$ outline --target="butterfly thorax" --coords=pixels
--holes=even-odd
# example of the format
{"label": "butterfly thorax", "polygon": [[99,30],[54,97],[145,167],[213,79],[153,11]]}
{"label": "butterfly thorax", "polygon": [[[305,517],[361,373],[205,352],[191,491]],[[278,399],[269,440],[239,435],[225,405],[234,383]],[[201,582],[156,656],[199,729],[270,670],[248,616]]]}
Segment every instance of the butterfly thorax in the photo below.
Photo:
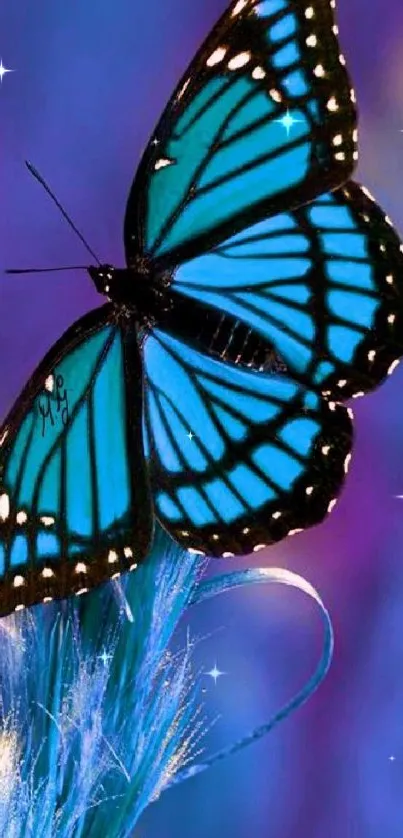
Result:
{"label": "butterfly thorax", "polygon": [[117,305],[129,310],[141,321],[147,321],[159,315],[168,309],[170,305],[168,291],[172,275],[166,272],[158,274],[149,262],[142,260],[134,265],[124,269],[119,269],[109,265],[92,266],[88,268],[88,272],[92,279],[98,292]]}

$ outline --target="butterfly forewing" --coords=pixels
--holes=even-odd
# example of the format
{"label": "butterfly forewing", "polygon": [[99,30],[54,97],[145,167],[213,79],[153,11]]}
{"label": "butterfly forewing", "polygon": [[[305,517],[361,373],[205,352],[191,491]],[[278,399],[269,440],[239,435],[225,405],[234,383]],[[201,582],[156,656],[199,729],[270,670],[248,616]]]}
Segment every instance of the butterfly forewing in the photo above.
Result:
{"label": "butterfly forewing", "polygon": [[111,306],[106,306],[75,324],[43,361],[1,429],[0,532],[0,613],[5,614],[17,608],[40,601],[82,592],[137,565],[146,555],[152,531],[151,509],[141,435],[142,387],[141,367],[135,329],[115,321]]}
{"label": "butterfly forewing", "polygon": [[125,224],[125,242],[128,265],[132,265],[141,252],[164,265],[173,265],[222,241],[227,235],[277,211],[307,202],[323,191],[340,186],[351,173],[356,155],[356,143],[354,98],[339,47],[331,2],[327,0],[239,0],[232,4],[205,43],[179,85],[164,114],[144,155],[128,201]]}

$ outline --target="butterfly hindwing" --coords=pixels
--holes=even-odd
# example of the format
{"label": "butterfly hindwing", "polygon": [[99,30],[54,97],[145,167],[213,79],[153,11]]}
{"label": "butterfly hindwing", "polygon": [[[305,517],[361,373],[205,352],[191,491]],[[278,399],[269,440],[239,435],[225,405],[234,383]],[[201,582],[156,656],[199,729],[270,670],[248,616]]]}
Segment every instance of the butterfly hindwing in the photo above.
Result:
{"label": "butterfly hindwing", "polygon": [[[292,375],[336,398],[346,398],[372,389],[380,383],[403,353],[403,255],[400,241],[390,222],[365,189],[350,181],[345,187],[320,197],[307,206],[261,221],[217,246],[211,253],[200,256],[179,267],[173,278],[172,289],[179,298],[203,305],[218,316],[227,315],[227,333],[231,334],[230,323],[242,323],[276,352]],[[211,348],[211,334],[205,348]]]}
{"label": "butterfly hindwing", "polygon": [[262,373],[210,358],[159,329],[145,339],[143,348],[145,372],[145,440],[157,517],[174,538],[184,546],[212,555],[243,554],[281,539],[290,532],[315,524],[323,519],[337,496],[344,478],[352,440],[351,421],[347,410],[339,404],[328,402],[285,376]]}
{"label": "butterfly hindwing", "polygon": [[140,433],[141,398],[142,388],[138,348],[114,319],[111,306],[106,306],[77,322],[51,351],[35,374],[0,431],[0,613],[4,614],[20,606],[32,604],[48,597],[61,597],[88,589],[139,562],[147,551],[151,530],[150,501]]}
{"label": "butterfly hindwing", "polygon": [[331,0],[239,0],[233,2],[197,55],[166,109],[143,158],[128,201],[125,224],[126,258],[130,267],[140,252],[164,265],[173,265],[207,249],[222,240],[230,233],[275,212],[307,202],[321,192],[341,185],[351,173],[357,156],[354,97],[339,47]]}

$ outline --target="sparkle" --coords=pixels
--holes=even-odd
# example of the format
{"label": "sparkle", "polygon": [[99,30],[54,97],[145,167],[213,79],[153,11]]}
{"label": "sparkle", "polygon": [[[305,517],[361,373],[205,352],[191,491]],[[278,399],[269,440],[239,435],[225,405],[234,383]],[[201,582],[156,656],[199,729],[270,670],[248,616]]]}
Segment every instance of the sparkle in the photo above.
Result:
{"label": "sparkle", "polygon": [[396,758],[396,757],[392,755],[389,757],[389,761],[391,762],[395,762]]}
{"label": "sparkle", "polygon": [[294,125],[302,122],[302,120],[296,119],[293,117],[288,109],[286,113],[282,118],[275,121],[282,125],[285,129],[287,133],[287,138],[290,134],[291,129]]}
{"label": "sparkle", "polygon": [[5,76],[8,72],[9,73],[14,71],[3,66],[2,59],[0,59],[0,82],[4,81],[3,80],[4,74]]}
{"label": "sparkle", "polygon": [[224,672],[220,671],[217,665],[217,663],[216,662],[213,668],[213,669],[206,673],[209,676],[214,680],[215,686],[217,683],[217,681],[221,676],[227,674]]}
{"label": "sparkle", "polygon": [[192,441],[192,439],[193,439],[195,435],[194,435],[191,430],[187,435],[190,441]]}
{"label": "sparkle", "polygon": [[98,658],[103,664],[106,668],[107,663],[108,664],[113,657],[113,655],[107,653],[105,647],[101,655],[99,655]]}

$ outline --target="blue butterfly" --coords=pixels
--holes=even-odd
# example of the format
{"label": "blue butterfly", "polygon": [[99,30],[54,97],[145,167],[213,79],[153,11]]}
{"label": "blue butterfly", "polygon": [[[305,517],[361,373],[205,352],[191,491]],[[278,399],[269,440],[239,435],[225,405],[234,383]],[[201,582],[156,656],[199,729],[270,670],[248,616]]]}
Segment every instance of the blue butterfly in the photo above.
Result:
{"label": "blue butterfly", "polygon": [[217,24],[174,93],[142,159],[129,196],[124,227],[127,268],[122,271],[107,265],[88,268],[96,289],[110,301],[74,324],[43,360],[0,430],[0,614],[44,600],[85,592],[105,580],[135,569],[147,554],[155,517],[181,546],[207,555],[226,556],[251,552],[322,520],[337,500],[348,466],[352,442],[351,412],[340,401],[375,388],[391,371],[403,352],[402,247],[390,223],[365,190],[349,180],[357,157],[355,99],[340,52],[331,1],[235,0]]}

